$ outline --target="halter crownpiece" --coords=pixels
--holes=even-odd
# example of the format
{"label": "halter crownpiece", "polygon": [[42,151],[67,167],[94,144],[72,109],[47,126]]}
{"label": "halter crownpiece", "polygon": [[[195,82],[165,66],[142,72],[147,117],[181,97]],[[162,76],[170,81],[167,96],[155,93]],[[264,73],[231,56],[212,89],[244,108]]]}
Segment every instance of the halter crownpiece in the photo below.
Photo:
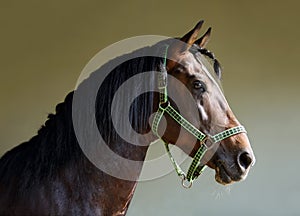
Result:
{"label": "halter crownpiece", "polygon": [[[207,138],[214,144],[234,135],[241,133],[247,133],[244,127],[240,125],[226,130],[219,133],[213,136],[210,136],[205,134],[199,130],[188,121],[175,109],[171,106],[168,100],[167,87],[167,72],[166,67],[168,46],[167,44],[164,50],[164,58],[163,67],[161,72],[158,76],[159,102],[159,106],[152,123],[152,130],[156,136],[160,138],[164,142],[166,150],[174,167],[176,172],[182,179],[182,183],[183,187],[187,188],[191,187],[194,180],[203,172],[207,165],[201,165],[200,167],[200,162],[203,157],[208,149],[206,145]],[[200,141],[200,146],[193,158],[192,162],[188,169],[187,174],[182,170],[173,157],[171,153],[169,148],[168,143],[163,140],[158,133],[158,127],[162,118],[165,113],[166,113],[177,122],[177,123],[194,136]]]}

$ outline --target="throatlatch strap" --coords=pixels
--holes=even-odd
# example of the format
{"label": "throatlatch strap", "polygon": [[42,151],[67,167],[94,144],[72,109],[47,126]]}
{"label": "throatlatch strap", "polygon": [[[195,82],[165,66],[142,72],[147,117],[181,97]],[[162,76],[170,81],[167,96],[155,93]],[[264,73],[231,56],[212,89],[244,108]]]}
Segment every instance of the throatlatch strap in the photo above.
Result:
{"label": "throatlatch strap", "polygon": [[167,142],[164,142],[166,150],[173,165],[178,176],[185,178],[185,174],[177,163],[174,158],[173,158],[171,153]]}

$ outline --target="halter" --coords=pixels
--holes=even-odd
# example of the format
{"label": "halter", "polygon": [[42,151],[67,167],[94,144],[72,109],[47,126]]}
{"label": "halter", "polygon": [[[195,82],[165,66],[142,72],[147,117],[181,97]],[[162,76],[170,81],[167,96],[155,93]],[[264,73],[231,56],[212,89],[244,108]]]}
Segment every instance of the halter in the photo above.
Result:
{"label": "halter", "polygon": [[[158,76],[159,102],[159,106],[157,111],[155,114],[154,119],[152,123],[152,130],[156,136],[160,138],[164,143],[166,150],[178,176],[182,178],[182,186],[186,188],[190,188],[194,180],[203,172],[207,165],[201,165],[200,167],[200,162],[203,157],[208,149],[206,142],[208,139],[214,144],[234,135],[241,133],[247,133],[244,127],[240,125],[226,130],[217,134],[213,136],[207,135],[199,130],[188,121],[171,106],[168,100],[167,87],[167,72],[166,68],[167,54],[168,46],[166,46],[164,57],[163,67],[161,72]],[[158,133],[158,127],[162,118],[165,113],[166,113],[177,122],[177,123],[194,136],[200,141],[200,146],[193,158],[192,162],[188,169],[187,174],[182,170],[173,157],[171,153],[168,145],[169,143],[164,141]]]}

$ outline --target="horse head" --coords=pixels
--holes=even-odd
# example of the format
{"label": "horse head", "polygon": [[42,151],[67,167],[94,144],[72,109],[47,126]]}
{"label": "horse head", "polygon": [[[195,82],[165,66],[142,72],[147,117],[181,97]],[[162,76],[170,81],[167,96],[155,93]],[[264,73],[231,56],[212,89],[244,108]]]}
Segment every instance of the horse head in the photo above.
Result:
{"label": "horse head", "polygon": [[[220,85],[221,71],[219,62],[215,59],[214,54],[207,50],[205,47],[210,38],[211,28],[201,37],[197,39],[203,21],[200,21],[192,30],[179,39],[169,45],[167,52],[166,62],[165,66],[167,71],[168,77],[172,77],[176,79],[168,79],[168,91],[173,93],[178,98],[183,101],[184,113],[179,109],[180,113],[197,129],[208,137],[202,142],[198,140],[190,133],[186,130],[182,130],[181,125],[171,117],[165,114],[166,129],[161,135],[164,141],[175,144],[190,156],[195,157],[196,152],[203,143],[207,146],[207,150],[200,162],[208,166],[216,171],[215,180],[223,185],[228,184],[245,179],[251,166],[256,161],[249,141],[245,131],[238,133],[216,142],[209,138],[228,129],[240,126],[239,122],[232,111],[224,95]],[[171,97],[170,103],[173,107],[177,106]],[[192,98],[193,102],[189,103],[188,97]],[[192,111],[189,107],[195,107]],[[181,85],[176,84],[179,80]],[[188,92],[189,96],[185,93]]]}

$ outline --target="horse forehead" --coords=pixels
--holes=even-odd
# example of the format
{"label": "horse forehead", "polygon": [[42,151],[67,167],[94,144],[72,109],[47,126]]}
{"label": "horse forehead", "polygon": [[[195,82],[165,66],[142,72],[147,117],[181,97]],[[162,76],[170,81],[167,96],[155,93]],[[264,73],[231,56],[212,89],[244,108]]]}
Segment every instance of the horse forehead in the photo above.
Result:
{"label": "horse forehead", "polygon": [[178,63],[184,67],[185,69],[186,67],[186,72],[192,75],[194,75],[199,74],[202,70],[203,72],[203,66],[200,62],[196,60],[192,54],[188,54],[186,55],[185,55],[180,58]]}

